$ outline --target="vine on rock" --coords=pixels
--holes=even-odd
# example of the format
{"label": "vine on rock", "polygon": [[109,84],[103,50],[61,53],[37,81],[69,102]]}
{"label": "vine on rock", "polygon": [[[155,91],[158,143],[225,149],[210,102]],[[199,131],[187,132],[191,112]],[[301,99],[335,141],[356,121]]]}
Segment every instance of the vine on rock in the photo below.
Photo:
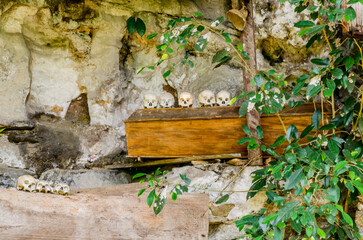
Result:
{"label": "vine on rock", "polygon": [[[309,72],[298,77],[295,86],[289,91],[283,75],[278,74],[272,69],[266,72],[252,72],[246,62],[248,56],[241,43],[234,46],[230,33],[223,28],[225,20],[222,16],[211,24],[204,18],[202,13],[195,13],[193,18],[182,18],[168,21],[168,32],[161,34],[160,43],[156,48],[161,57],[155,65],[141,68],[138,72],[162,66],[163,62],[173,58],[173,54],[183,52],[182,64],[194,67],[194,63],[190,56],[205,53],[212,34],[225,41],[225,47],[212,54],[212,64],[216,68],[224,64],[237,64],[247,69],[253,77],[252,83],[257,86],[257,92],[243,92],[234,98],[231,103],[240,98],[246,99],[241,105],[239,113],[242,117],[255,108],[259,114],[277,115],[285,132],[270,145],[264,142],[264,131],[259,125],[256,130],[258,139],[251,137],[251,131],[247,126],[243,126],[243,131],[249,136],[239,140],[238,145],[247,144],[247,149],[260,148],[275,159],[264,168],[253,172],[253,184],[247,196],[248,200],[260,192],[264,192],[268,199],[266,205],[273,207],[261,209],[259,213],[244,216],[235,223],[238,229],[245,232],[244,236],[255,240],[264,239],[361,239],[354,218],[353,208],[358,196],[363,193],[363,166],[362,162],[363,150],[362,138],[363,128],[362,110],[363,106],[363,93],[361,73],[363,69],[362,46],[358,39],[342,35],[342,28],[348,28],[347,24],[358,16],[354,8],[355,4],[363,4],[363,0],[351,0],[346,3],[346,8],[342,7],[343,0],[289,0],[290,4],[296,5],[295,12],[307,15],[311,19],[296,22],[295,27],[301,29],[297,35],[307,40],[306,49],[317,43],[326,44],[329,49],[329,55],[325,58],[313,58],[309,61],[314,65]],[[311,121],[300,133],[294,124],[286,126],[279,114],[284,109],[286,103],[291,109],[308,102],[314,102],[319,101],[322,108],[315,108]],[[152,197],[148,197],[149,206],[161,197],[154,192],[159,184],[150,185]],[[228,200],[230,192],[215,202],[220,204]],[[163,77],[167,78],[177,63],[173,63],[171,68],[164,72]],[[331,107],[331,116],[324,112],[324,104]],[[152,33],[145,37],[151,40],[160,34]],[[287,144],[282,151],[276,151],[276,147]],[[180,176],[189,186],[190,180],[185,176]],[[345,96],[338,101],[345,103],[337,105],[337,96]],[[174,188],[170,194],[180,194]],[[180,193],[188,188],[182,187]],[[286,0],[280,0],[285,5]]]}

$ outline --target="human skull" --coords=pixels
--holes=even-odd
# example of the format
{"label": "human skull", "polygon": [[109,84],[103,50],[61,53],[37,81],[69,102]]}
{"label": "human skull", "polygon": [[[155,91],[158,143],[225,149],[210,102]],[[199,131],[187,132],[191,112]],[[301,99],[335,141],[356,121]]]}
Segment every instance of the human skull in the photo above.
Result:
{"label": "human skull", "polygon": [[231,97],[231,93],[228,92],[224,90],[223,90],[219,92],[218,92],[216,96],[217,105],[220,106],[228,106],[230,105]]}
{"label": "human skull", "polygon": [[162,108],[170,108],[174,106],[175,100],[173,95],[169,93],[166,93],[162,94],[159,98],[159,103]]}
{"label": "human skull", "polygon": [[215,96],[213,92],[209,90],[204,90],[204,91],[200,93],[198,97],[199,105],[202,107],[213,107],[216,102]]}
{"label": "human skull", "polygon": [[22,175],[24,176],[20,176],[17,180],[17,189],[20,190],[31,192],[34,192],[36,188],[36,179],[33,177],[29,175]]}
{"label": "human skull", "polygon": [[46,181],[39,180],[37,183],[36,187],[36,191],[39,192],[47,193],[51,193],[53,192],[53,188],[52,188],[50,183]]}
{"label": "human skull", "polygon": [[158,104],[158,100],[156,96],[153,94],[145,94],[143,98],[143,104],[144,108],[157,108]]}
{"label": "human skull", "polygon": [[193,103],[194,103],[194,99],[192,94],[187,92],[182,92],[179,97],[179,105],[180,107],[184,107],[189,108],[187,107],[192,107]]}
{"label": "human skull", "polygon": [[56,183],[58,184],[55,184],[53,188],[53,192],[56,194],[63,195],[70,195],[70,187],[66,184],[60,183]]}

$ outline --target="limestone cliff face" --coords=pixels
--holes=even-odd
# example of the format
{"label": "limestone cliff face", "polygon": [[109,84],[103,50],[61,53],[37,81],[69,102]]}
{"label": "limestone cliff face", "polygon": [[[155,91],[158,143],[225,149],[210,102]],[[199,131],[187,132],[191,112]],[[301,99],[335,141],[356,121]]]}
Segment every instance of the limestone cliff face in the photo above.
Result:
{"label": "limestone cliff face", "polygon": [[[123,121],[138,108],[142,107],[142,97],[145,93],[152,92],[159,95],[166,91],[177,93],[183,91],[189,91],[196,95],[204,89],[210,89],[216,92],[225,89],[237,95],[243,86],[241,69],[235,65],[226,65],[213,70],[211,64],[211,56],[202,54],[191,57],[195,62],[194,68],[176,65],[166,82],[161,75],[174,63],[179,62],[184,56],[182,52],[153,71],[148,70],[136,75],[137,70],[141,67],[156,63],[158,59],[155,48],[161,39],[146,40],[145,36],[131,35],[126,30],[126,20],[131,16],[141,17],[147,26],[146,34],[165,31],[169,20],[177,17],[192,16],[195,11],[204,12],[208,22],[212,22],[232,7],[232,2],[224,0],[58,0],[0,1],[0,125],[28,128],[28,130],[12,131],[1,137],[0,161],[10,166],[34,169],[39,173],[49,168],[57,167],[66,168],[83,167],[89,159],[117,156],[125,150],[125,135]],[[288,3],[280,4],[278,0],[256,1],[255,14],[258,61],[259,69],[264,70],[270,69],[272,65],[292,81],[309,66],[303,64],[308,56],[325,54],[323,46],[314,46],[313,53],[305,49],[305,40],[297,37],[293,24],[304,17],[295,14],[292,7]],[[215,52],[227,46],[217,38],[212,36],[208,51]],[[229,24],[224,27],[232,34],[233,41],[238,41],[238,32]],[[48,154],[57,149],[57,154]]]}

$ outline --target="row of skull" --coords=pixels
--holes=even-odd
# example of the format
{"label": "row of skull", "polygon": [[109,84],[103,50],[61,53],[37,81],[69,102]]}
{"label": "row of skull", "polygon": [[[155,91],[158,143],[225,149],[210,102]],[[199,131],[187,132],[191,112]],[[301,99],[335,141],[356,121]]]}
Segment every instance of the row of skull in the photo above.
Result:
{"label": "row of skull", "polygon": [[[225,106],[229,106],[231,99],[231,94],[227,91],[223,90],[219,92],[215,95],[211,90],[205,90],[199,94],[198,99],[199,105],[202,107]],[[173,95],[169,93],[163,93],[159,98],[153,94],[148,94],[144,95],[143,100],[143,108],[156,108],[159,106],[162,108],[172,108],[175,104],[175,100]],[[192,94],[187,92],[183,92],[179,95],[178,104],[181,107],[192,107],[194,102],[194,98]]]}
{"label": "row of skull", "polygon": [[49,182],[41,180],[36,179],[32,176],[28,175],[22,175],[24,176],[20,176],[17,180],[17,187],[16,185],[17,190],[21,190],[31,192],[52,193],[62,195],[70,195],[70,188],[67,184],[61,183],[57,183],[53,184]]}

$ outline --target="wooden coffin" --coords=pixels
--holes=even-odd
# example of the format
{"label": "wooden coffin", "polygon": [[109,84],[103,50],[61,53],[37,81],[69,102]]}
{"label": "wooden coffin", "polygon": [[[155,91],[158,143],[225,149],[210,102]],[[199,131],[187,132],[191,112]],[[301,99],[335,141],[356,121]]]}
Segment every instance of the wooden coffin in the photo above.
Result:
{"label": "wooden coffin", "polygon": [[363,5],[359,2],[351,5],[347,5],[345,4],[349,1],[345,0],[342,6],[343,10],[349,7],[351,7],[355,10],[356,14],[356,18],[353,21],[347,22],[343,20],[343,22],[345,26],[342,27],[343,34],[356,38],[363,39]]}
{"label": "wooden coffin", "polygon": [[209,198],[207,194],[184,194],[175,202],[169,199],[161,213],[157,216],[153,215],[153,211],[146,203],[147,193],[137,198],[138,191],[145,186],[135,183],[102,188],[86,189],[67,197],[51,194],[23,192],[12,189],[0,189],[0,239],[4,240],[33,239],[62,240],[71,239],[76,240],[89,240],[154,239],[186,239],[208,239],[208,214],[203,214],[208,210]]}
{"label": "wooden coffin", "polygon": [[[242,124],[246,124],[246,118],[239,118],[239,106],[229,106],[228,107],[196,108],[145,109],[140,109],[135,112],[125,121],[128,153],[128,157],[139,158],[168,158],[209,155],[234,154],[241,157],[247,157],[247,143],[241,146],[237,144],[238,140],[247,136],[242,130]],[[300,132],[311,122],[311,117],[315,107],[311,104],[306,104],[298,108],[288,109],[280,114],[286,126],[294,124]],[[264,137],[263,141],[271,145],[279,135],[284,135],[284,130],[277,116],[275,115],[261,115],[261,124],[264,131]]]}

